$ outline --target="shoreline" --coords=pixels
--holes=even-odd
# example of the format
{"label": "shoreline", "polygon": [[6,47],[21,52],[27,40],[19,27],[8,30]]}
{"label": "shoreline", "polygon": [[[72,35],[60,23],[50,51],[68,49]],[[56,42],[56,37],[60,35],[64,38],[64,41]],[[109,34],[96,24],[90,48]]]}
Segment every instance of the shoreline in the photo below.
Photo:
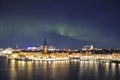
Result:
{"label": "shoreline", "polygon": [[88,54],[90,55],[83,53],[71,53],[73,54],[65,53],[58,53],[44,54],[35,52],[33,53],[22,52],[20,53],[14,53],[7,55],[6,54],[6,58],[12,60],[12,59],[16,60],[25,61],[67,61],[72,60],[76,59],[74,60],[87,61],[91,61],[106,62],[115,62],[120,63],[120,54],[114,54],[116,53],[112,54]]}
{"label": "shoreline", "polygon": [[96,62],[109,63],[116,63],[120,64],[120,60],[116,60],[104,59],[98,59],[94,60],[87,58],[89,59],[83,59],[77,58],[73,58],[59,59],[52,58],[42,59],[34,59],[24,58],[23,59],[21,58],[16,59],[18,58],[15,59],[12,59],[6,58],[10,60],[21,61],[41,61],[45,62],[43,61],[47,62],[52,61],[50,62],[55,61],[75,61],[73,60],[77,61],[75,60],[80,61],[90,62],[88,61]]}

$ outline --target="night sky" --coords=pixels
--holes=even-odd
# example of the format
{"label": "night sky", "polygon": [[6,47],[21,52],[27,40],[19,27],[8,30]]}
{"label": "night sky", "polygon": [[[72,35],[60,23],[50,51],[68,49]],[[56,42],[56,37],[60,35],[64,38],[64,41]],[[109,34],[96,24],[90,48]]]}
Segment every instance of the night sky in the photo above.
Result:
{"label": "night sky", "polygon": [[96,47],[101,48],[120,48],[120,1],[118,0],[67,0],[0,0],[0,46],[1,48],[8,47],[15,47],[17,43],[20,47],[24,48],[28,46],[39,46],[43,44],[44,40],[45,36],[46,37],[48,46],[49,45],[53,45],[58,48],[71,48],[75,49],[75,48],[79,49],[83,46],[92,44]]}

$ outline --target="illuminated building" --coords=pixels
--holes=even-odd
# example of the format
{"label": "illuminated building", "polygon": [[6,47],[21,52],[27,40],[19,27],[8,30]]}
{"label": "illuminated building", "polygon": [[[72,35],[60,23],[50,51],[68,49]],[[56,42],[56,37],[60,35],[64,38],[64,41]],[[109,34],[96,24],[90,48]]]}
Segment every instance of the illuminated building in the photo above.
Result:
{"label": "illuminated building", "polygon": [[43,50],[43,54],[47,54],[47,48],[46,37],[44,40]]}
{"label": "illuminated building", "polygon": [[91,43],[90,50],[93,50],[94,49],[92,44]]}
{"label": "illuminated building", "polygon": [[2,53],[6,55],[7,54],[12,54],[13,50],[12,48],[7,48],[4,50],[2,50]]}

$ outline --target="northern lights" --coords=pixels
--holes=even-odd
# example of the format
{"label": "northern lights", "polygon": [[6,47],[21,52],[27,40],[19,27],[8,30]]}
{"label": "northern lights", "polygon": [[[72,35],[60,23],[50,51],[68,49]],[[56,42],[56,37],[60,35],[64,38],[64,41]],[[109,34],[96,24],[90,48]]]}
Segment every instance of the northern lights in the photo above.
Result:
{"label": "northern lights", "polygon": [[[110,48],[118,48],[120,47],[119,43],[120,39],[119,34],[120,34],[119,30],[120,22],[120,11],[119,9],[120,7],[117,0],[115,1],[110,0],[109,2],[107,1],[94,1],[96,0],[88,1],[60,1],[48,1],[50,0],[40,1],[37,0],[33,1],[19,1],[21,0],[16,1],[12,0],[12,1],[7,0],[1,2],[0,11],[1,11],[0,16],[0,43],[0,47],[14,46],[16,43],[21,44],[21,47],[32,46],[37,46],[41,44],[42,44],[44,36],[46,36],[48,41],[48,44],[53,45],[57,47],[64,48],[79,48],[85,45],[93,44],[97,47]],[[27,44],[26,45],[26,46],[23,45]],[[11,44],[13,43],[14,45]]]}

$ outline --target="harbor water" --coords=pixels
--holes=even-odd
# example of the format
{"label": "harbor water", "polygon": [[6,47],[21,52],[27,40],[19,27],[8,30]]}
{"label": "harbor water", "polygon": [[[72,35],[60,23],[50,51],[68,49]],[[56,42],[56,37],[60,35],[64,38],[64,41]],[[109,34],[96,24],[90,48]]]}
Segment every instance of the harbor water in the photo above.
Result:
{"label": "harbor water", "polygon": [[82,61],[78,60],[62,61],[21,61],[9,60],[4,57],[0,57],[0,80],[120,80],[120,64],[118,63],[105,63],[93,61]]}

